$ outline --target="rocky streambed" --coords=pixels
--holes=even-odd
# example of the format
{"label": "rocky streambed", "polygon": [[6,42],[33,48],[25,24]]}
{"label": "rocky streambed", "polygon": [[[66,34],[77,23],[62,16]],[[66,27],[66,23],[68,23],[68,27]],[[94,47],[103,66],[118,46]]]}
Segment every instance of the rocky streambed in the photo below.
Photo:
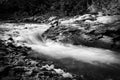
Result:
{"label": "rocky streambed", "polygon": [[75,45],[81,45],[81,44],[86,46],[102,48],[109,49],[113,50],[118,51],[120,50],[120,21],[116,19],[120,16],[116,17],[118,16],[113,17],[115,16],[107,16],[97,17],[95,18],[91,16],[93,15],[86,14],[88,15],[84,15],[77,18],[72,18],[68,20],[62,21],[60,22],[62,23],[57,26],[53,26],[51,27],[46,31],[42,34],[43,37],[56,41],[64,43],[69,43]]}
{"label": "rocky streambed", "polygon": [[104,15],[103,18],[88,14],[89,15],[77,16],[72,18],[64,19],[51,20],[51,26],[50,24],[46,24],[18,23],[1,23],[0,28],[0,39],[1,37],[0,46],[0,65],[1,63],[0,70],[1,80],[27,80],[25,79],[32,80],[118,80],[120,79],[119,74],[120,70],[119,66],[120,60],[119,61],[120,32],[119,19],[115,18],[112,22],[110,16],[106,16],[110,19],[105,18],[103,22]]}
{"label": "rocky streambed", "polygon": [[[76,80],[80,78],[80,77],[74,74],[68,72],[66,67],[61,66],[55,62],[44,57],[36,55],[39,54],[31,49],[33,48],[28,47],[24,45],[23,38],[22,39],[23,34],[26,36],[27,34],[32,33],[29,29],[29,32],[26,32],[27,30],[29,28],[31,29],[30,26],[32,27],[32,25],[34,25],[34,29],[35,29],[35,25],[39,25],[37,24],[22,24],[24,23],[19,24],[15,23],[4,23],[0,25],[1,38],[0,41],[0,80],[67,80],[65,79],[70,80],[74,79]],[[40,27],[40,24],[39,26],[36,27]],[[27,26],[27,28],[25,26],[27,25]],[[45,25],[44,28],[45,30]],[[25,27],[21,27],[23,26]],[[23,32],[21,33],[19,32]],[[16,32],[18,33],[15,33]],[[16,42],[17,41],[19,42]]]}

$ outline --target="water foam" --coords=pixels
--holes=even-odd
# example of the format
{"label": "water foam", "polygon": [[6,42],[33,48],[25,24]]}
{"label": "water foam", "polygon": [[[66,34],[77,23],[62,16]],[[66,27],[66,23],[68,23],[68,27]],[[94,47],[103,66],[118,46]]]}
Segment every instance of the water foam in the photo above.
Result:
{"label": "water foam", "polygon": [[82,46],[83,45],[79,46],[75,46],[68,44],[70,45],[65,45],[61,43],[54,42],[50,40],[48,40],[44,41],[41,37],[42,36],[38,33],[34,33],[36,34],[31,35],[26,38],[27,43],[28,41],[27,46],[33,47],[32,48],[32,49],[40,53],[41,54],[49,56],[56,59],[70,58],[74,59],[78,61],[81,61],[87,63],[94,64],[96,65],[97,63],[95,62],[103,63],[108,65],[113,64],[119,64],[120,62],[119,55],[117,54],[113,51],[103,49],[90,47]]}

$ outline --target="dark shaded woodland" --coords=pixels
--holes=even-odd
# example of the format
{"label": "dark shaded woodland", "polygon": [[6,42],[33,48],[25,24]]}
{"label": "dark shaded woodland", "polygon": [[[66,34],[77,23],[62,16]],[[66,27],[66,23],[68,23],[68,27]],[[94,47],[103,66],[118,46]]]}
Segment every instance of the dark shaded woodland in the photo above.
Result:
{"label": "dark shaded woodland", "polygon": [[0,0],[0,17],[4,19],[5,18],[7,18],[13,16],[11,17],[15,16],[13,17],[20,16],[27,16],[40,15],[47,14],[51,15],[68,16],[78,15],[81,14],[88,13],[92,10],[89,8],[93,7],[92,8],[96,9],[96,11],[101,11],[105,13],[106,14],[112,15],[115,14],[119,14],[120,8],[120,1],[118,0]]}

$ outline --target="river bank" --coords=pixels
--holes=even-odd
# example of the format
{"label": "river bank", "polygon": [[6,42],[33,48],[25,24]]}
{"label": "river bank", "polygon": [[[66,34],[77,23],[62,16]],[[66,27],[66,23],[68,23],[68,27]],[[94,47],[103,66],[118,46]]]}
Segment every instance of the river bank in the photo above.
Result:
{"label": "river bank", "polygon": [[[15,57],[19,55],[19,52],[23,54],[16,58],[18,58],[18,62],[16,66],[18,67],[19,60],[20,58],[20,64],[22,67],[22,69],[29,69],[28,73],[32,74],[33,73],[34,75],[34,69],[36,66],[38,70],[39,69],[36,62],[36,57],[37,59],[39,64],[42,64],[46,70],[49,66],[54,73],[55,71],[55,75],[52,74],[53,75],[52,80],[56,79],[56,78],[54,78],[56,74],[58,74],[57,79],[63,80],[69,79],[76,80],[111,80],[109,79],[115,80],[119,80],[119,70],[120,72],[119,65],[119,51],[116,52],[116,51],[109,48],[109,46],[113,45],[119,49],[120,48],[115,45],[119,45],[119,33],[117,33],[119,30],[119,25],[118,27],[119,21],[114,21],[116,22],[111,24],[113,25],[107,24],[107,28],[106,29],[106,24],[102,23],[93,24],[96,23],[96,20],[92,21],[93,17],[89,17],[92,15],[84,15],[81,17],[82,16],[71,17],[73,18],[60,19],[56,20],[56,19],[51,20],[49,24],[41,23],[43,24],[29,23],[1,23],[0,28],[0,38],[4,41],[1,41],[1,47],[4,47],[3,51],[7,51],[11,54],[7,54],[3,52],[2,51],[1,55],[8,55],[8,56],[15,53],[15,56],[11,57],[14,59]],[[26,56],[28,60],[28,54],[27,55],[25,54],[24,58],[21,59],[26,52],[29,53],[30,50],[36,51],[31,53],[32,59],[30,56],[28,62],[29,63],[30,61],[30,65],[25,65],[28,63],[24,62],[26,59]],[[36,65],[32,67],[28,67],[31,66],[31,58],[33,62],[34,60]],[[52,78],[48,77],[46,71],[44,75],[45,76],[43,80],[47,78],[48,80]],[[103,43],[94,43],[94,41],[99,40],[100,38],[102,42],[103,40]],[[40,62],[38,61],[41,60],[41,56],[42,56],[43,62],[47,63],[44,65]],[[54,65],[58,62],[59,68],[55,68],[54,69]],[[2,43],[9,43],[9,40],[11,45],[6,44],[10,46],[7,46]],[[8,65],[12,65],[13,66],[14,61],[11,63],[7,63],[7,67]],[[114,44],[113,43],[112,39],[114,39],[114,35],[116,40]],[[38,74],[40,74],[39,70],[36,75],[38,80]],[[25,72],[21,73],[25,76],[26,76]],[[47,65],[48,64],[52,62],[54,64]],[[19,78],[23,78],[20,74]],[[105,33],[110,32],[110,35]],[[81,39],[83,39],[83,43],[82,44]],[[96,45],[98,45],[103,45],[100,47]],[[27,52],[28,51],[23,49],[27,49],[29,50],[28,52]],[[21,49],[18,52],[17,49]],[[8,59],[10,57],[8,57],[4,59]],[[62,69],[58,69],[64,67],[62,71]],[[4,71],[4,67],[1,72]],[[22,64],[21,64],[21,60],[23,61]],[[28,68],[23,68],[23,66],[26,67]],[[23,50],[25,52],[20,52]],[[93,25],[88,25],[88,24],[92,24]],[[30,47],[32,49],[28,49]],[[9,50],[5,49],[10,49],[10,52]],[[94,46],[90,45],[93,44]],[[100,35],[102,34],[103,36]],[[90,44],[87,43],[92,43]],[[41,72],[41,67],[40,70]],[[49,74],[49,69],[48,71]],[[51,70],[50,73],[51,74]]]}

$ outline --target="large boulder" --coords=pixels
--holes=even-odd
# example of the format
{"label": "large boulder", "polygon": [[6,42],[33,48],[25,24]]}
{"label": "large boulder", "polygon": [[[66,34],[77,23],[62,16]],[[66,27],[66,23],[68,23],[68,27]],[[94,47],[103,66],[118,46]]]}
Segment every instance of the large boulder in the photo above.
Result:
{"label": "large boulder", "polygon": [[67,25],[61,25],[63,24],[56,26],[52,26],[46,31],[41,35],[46,39],[49,39],[60,42],[69,44],[78,45],[83,45],[93,47],[97,47],[104,48],[108,49],[117,50],[119,51],[120,47],[120,22],[115,22],[111,24],[107,24],[99,23],[90,24],[85,22],[83,22],[79,23],[79,26],[75,27],[77,26]]}

